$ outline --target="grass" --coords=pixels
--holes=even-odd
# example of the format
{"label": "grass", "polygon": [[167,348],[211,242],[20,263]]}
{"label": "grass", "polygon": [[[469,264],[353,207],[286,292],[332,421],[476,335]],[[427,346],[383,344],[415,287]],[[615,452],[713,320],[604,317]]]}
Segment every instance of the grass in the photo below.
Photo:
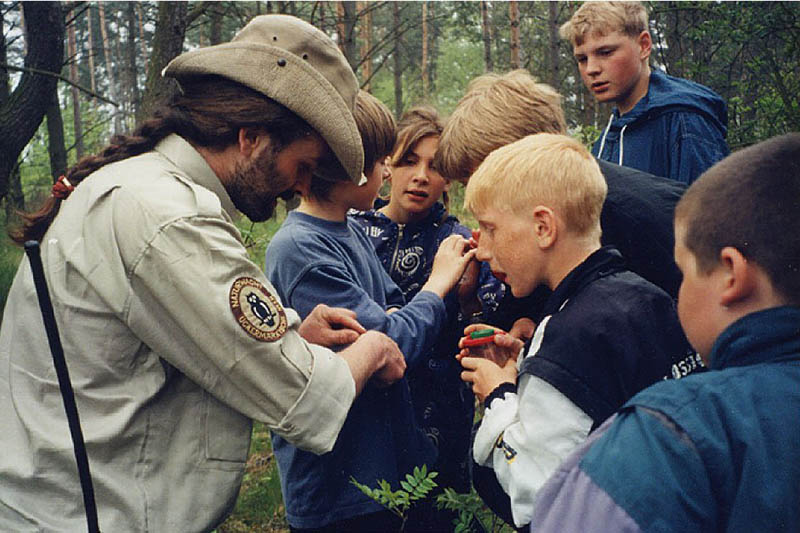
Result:
{"label": "grass", "polygon": [[246,471],[234,511],[230,517],[217,529],[217,533],[270,533],[285,532],[290,530],[285,518],[285,511],[282,499],[279,475],[272,449],[268,430],[261,423],[254,423],[249,457],[246,466]]}

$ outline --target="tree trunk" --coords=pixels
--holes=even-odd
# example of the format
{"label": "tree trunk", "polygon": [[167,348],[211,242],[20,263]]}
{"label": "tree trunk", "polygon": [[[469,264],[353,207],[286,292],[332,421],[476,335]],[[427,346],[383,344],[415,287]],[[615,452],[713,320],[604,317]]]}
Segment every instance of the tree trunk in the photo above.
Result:
{"label": "tree trunk", "polygon": [[372,65],[372,54],[371,50],[372,46],[372,13],[368,1],[361,1],[359,11],[364,13],[363,23],[361,25],[361,35],[362,45],[361,49],[362,63],[362,79],[366,80],[364,88],[368,93],[371,89]]}
{"label": "tree trunk", "polygon": [[51,101],[46,114],[46,119],[48,134],[48,152],[49,156],[51,173],[54,182],[60,176],[65,173],[68,165],[61,109],[57,90],[53,90]]}
{"label": "tree trunk", "polygon": [[338,25],[337,23],[339,42],[340,48],[354,72],[358,69],[359,59],[357,52],[355,38],[355,27],[357,18],[355,1],[338,1],[337,5]]}
{"label": "tree trunk", "polygon": [[127,74],[129,112],[129,128],[134,129],[130,126],[135,126],[135,116],[136,118],[140,98],[138,84],[138,74],[136,62],[137,53],[136,50],[136,31],[137,27],[136,14],[136,4],[130,1],[127,5],[127,18],[128,40],[126,44],[127,56]]}
{"label": "tree trunk", "polygon": [[210,24],[209,25],[209,45],[216,45],[222,43],[222,26],[224,10],[224,6],[219,2],[214,2],[209,11]]}
{"label": "tree trunk", "polygon": [[[73,110],[73,122],[74,144],[76,152],[76,160],[80,160],[84,154],[84,150],[82,126],[82,120],[80,108],[80,92],[74,84],[71,89],[71,93]],[[73,83],[77,83],[80,81],[78,77],[76,33],[75,28],[77,21],[75,17],[75,8],[70,9],[69,16],[73,19],[67,30],[68,40],[68,54],[70,78]]]}
{"label": "tree trunk", "polygon": [[481,0],[480,4],[481,14],[481,22],[484,51],[485,72],[490,72],[494,70],[491,50],[492,46],[490,23],[489,16],[489,6],[487,0]]}
{"label": "tree trunk", "polygon": [[114,133],[117,134],[121,133],[122,127],[120,116],[122,110],[120,109],[121,103],[119,97],[118,86],[115,79],[114,66],[111,59],[111,49],[106,26],[106,22],[104,2],[98,2],[99,25],[100,27],[106,70],[108,79],[109,93],[112,100],[118,105],[114,113]]}
{"label": "tree trunk", "polygon": [[161,72],[166,65],[182,51],[186,28],[188,24],[188,8],[186,2],[159,2],[158,7],[158,19],[154,36],[151,56],[148,65],[146,86],[137,118],[137,125],[150,116],[158,105],[173,95],[177,90],[177,83],[171,78],[165,78],[161,76]]}
{"label": "tree trunk", "polygon": [[[0,106],[0,199],[8,195],[9,185],[9,178],[20,154],[38,128],[48,108],[52,94],[57,83],[57,78],[25,70],[21,75],[16,87],[6,100]],[[36,39],[29,39],[24,64],[26,68],[55,73],[60,73],[63,62],[65,29],[64,18],[59,2],[22,2],[28,35],[35,35]]]}
{"label": "tree trunk", "polygon": [[559,4],[556,2],[548,2],[549,12],[548,16],[549,44],[549,82],[552,87],[558,89],[560,85],[560,81],[559,70],[560,66],[559,61],[560,57],[559,50],[560,42],[558,32],[558,18]]}
{"label": "tree trunk", "polygon": [[400,31],[400,11],[399,2],[393,2],[393,21],[395,34],[394,59],[394,74],[393,72],[394,84],[395,114],[398,118],[402,115],[403,109],[403,96],[401,60],[400,56],[401,52],[402,37]]}
{"label": "tree trunk", "polygon": [[92,24],[92,5],[88,4],[86,11],[87,34],[88,50],[87,56],[89,65],[90,87],[91,91],[96,93],[97,91],[96,84],[94,58],[95,53],[94,44],[94,36]]}
{"label": "tree trunk", "polygon": [[510,31],[511,32],[510,41],[510,65],[511,69],[516,69],[520,68],[520,57],[519,53],[520,45],[519,22],[519,6],[517,0],[509,0],[509,7]]}
{"label": "tree trunk", "polygon": [[422,45],[421,68],[420,67],[423,92],[423,98],[427,101],[429,92],[428,81],[428,41],[427,6],[427,0],[422,1]]}
{"label": "tree trunk", "polygon": [[[24,211],[24,196],[22,192],[19,165],[16,163],[9,177],[9,191],[5,203],[6,225],[17,222],[15,214],[17,210]],[[0,68],[0,106],[2,106],[9,97],[10,93],[8,70]],[[3,16],[4,12],[0,10],[0,63],[7,64],[7,55],[5,39],[5,33],[2,31],[3,27]],[[2,318],[2,313],[0,310],[0,318]]]}

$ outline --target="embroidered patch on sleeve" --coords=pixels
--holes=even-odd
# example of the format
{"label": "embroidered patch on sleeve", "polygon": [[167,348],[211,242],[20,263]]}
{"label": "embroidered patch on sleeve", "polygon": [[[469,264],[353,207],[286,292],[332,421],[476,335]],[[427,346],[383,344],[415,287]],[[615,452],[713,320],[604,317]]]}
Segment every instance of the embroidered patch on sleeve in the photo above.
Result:
{"label": "embroidered patch on sleeve", "polygon": [[271,342],[279,339],[287,332],[287,318],[283,309],[275,296],[269,292],[263,284],[254,278],[242,277],[235,280],[231,288],[229,296],[229,303],[234,316],[238,324],[252,337],[263,342]]}

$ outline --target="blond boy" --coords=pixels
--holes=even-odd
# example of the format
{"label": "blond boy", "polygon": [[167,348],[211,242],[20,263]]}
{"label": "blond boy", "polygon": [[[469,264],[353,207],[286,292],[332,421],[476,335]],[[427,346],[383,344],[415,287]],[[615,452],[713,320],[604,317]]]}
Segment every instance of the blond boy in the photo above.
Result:
{"label": "blond boy", "polygon": [[592,149],[598,158],[689,184],[705,170],[729,153],[725,140],[727,129],[727,108],[720,96],[707,87],[687,80],[670,76],[658,69],[651,69],[649,62],[652,46],[646,9],[640,2],[611,2],[591,1],[583,4],[560,30],[562,37],[571,42],[580,73],[585,85],[598,101],[615,105],[604,132]]}
{"label": "blond boy", "polygon": [[474,213],[481,231],[476,257],[489,263],[495,275],[507,283],[515,297],[525,297],[542,284],[552,290],[530,345],[522,358],[514,364],[519,345],[504,345],[511,360],[502,368],[490,360],[471,356],[467,350],[458,355],[465,370],[462,375],[487,408],[473,445],[473,457],[479,465],[491,467],[509,499],[514,524],[519,528],[530,522],[537,491],[565,457],[635,392],[670,375],[673,364],[687,356],[688,346],[681,332],[670,295],[627,269],[617,249],[600,246],[600,214],[608,189],[596,161],[581,144],[563,135],[537,133],[492,152],[472,175],[465,191],[465,206]]}
{"label": "blond boy", "polygon": [[[466,251],[467,240],[458,234],[443,241],[435,258],[431,274],[417,295],[406,303],[401,291],[385,271],[365,232],[346,215],[349,208],[366,209],[372,206],[382,181],[388,174],[386,159],[395,142],[395,122],[388,107],[362,90],[356,100],[354,115],[364,146],[366,183],[359,185],[343,180],[329,182],[318,176],[302,178],[296,187],[302,198],[299,207],[289,213],[267,248],[265,266],[267,276],[286,305],[292,304],[302,317],[321,302],[355,311],[357,320],[367,329],[382,331],[396,342],[407,360],[428,354],[446,320],[444,297],[457,282],[475,251]],[[349,483],[351,477],[369,485],[382,478],[396,487],[405,474],[421,464],[433,465],[436,451],[415,423],[406,378],[387,388],[367,387],[351,408],[332,452],[320,456],[298,449],[281,437],[273,436],[273,447],[279,468],[288,522],[293,530],[358,531],[390,531],[399,528],[398,518]]]}
{"label": "blond boy", "polygon": [[560,468],[542,491],[534,518],[535,532],[650,531],[800,531],[800,417],[800,236],[800,134],[792,133],[743,149],[711,168],[691,186],[677,208],[675,257],[684,274],[677,310],[689,340],[710,365],[710,371],[676,382],[659,383],[636,395]]}
{"label": "blond boy", "polygon": [[[504,74],[485,74],[471,81],[465,94],[451,115],[442,134],[434,163],[445,176],[466,181],[489,153],[496,149],[535,133],[567,133],[560,95],[548,85],[540,83],[526,70],[515,70]],[[597,161],[608,187],[608,192],[600,217],[602,244],[612,244],[624,255],[630,269],[675,296],[681,278],[672,258],[673,238],[672,219],[675,205],[685,189],[683,184],[604,161]],[[520,312],[536,314],[533,303]]]}

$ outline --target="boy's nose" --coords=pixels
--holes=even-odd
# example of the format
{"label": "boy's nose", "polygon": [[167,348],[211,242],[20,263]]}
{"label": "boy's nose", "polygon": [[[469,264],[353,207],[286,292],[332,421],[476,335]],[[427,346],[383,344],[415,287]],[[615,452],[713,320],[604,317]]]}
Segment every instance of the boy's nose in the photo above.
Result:
{"label": "boy's nose", "polygon": [[586,65],[586,73],[590,75],[597,74],[600,72],[600,67],[601,63],[599,60],[595,59],[591,55],[587,58]]}
{"label": "boy's nose", "polygon": [[478,245],[476,249],[476,256],[475,254],[476,259],[482,262],[489,262],[491,259],[491,255],[488,248],[485,244],[482,244],[482,240],[478,240]]}
{"label": "boy's nose", "polygon": [[429,181],[429,175],[428,177],[427,167],[419,165],[415,170],[413,178],[416,181],[425,182]]}

